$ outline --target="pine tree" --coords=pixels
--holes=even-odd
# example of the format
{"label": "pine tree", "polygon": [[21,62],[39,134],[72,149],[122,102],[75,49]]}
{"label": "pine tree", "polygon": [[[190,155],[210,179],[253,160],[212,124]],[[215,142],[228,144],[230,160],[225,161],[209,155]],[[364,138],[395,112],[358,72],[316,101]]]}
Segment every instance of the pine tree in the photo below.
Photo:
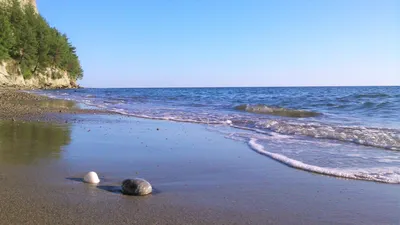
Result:
{"label": "pine tree", "polygon": [[[19,66],[24,77],[27,79],[40,73],[44,73],[49,67],[54,71],[66,71],[71,79],[82,79],[83,73],[75,48],[69,41],[67,36],[61,33],[55,28],[50,27],[46,20],[35,11],[31,4],[22,8],[18,0],[1,0],[0,5],[0,61],[12,58]],[[58,78],[58,75],[51,74],[53,78]]]}
{"label": "pine tree", "polygon": [[36,39],[38,43],[38,53],[36,57],[36,61],[33,73],[40,72],[44,72],[46,68],[50,65],[50,59],[49,55],[50,47],[50,29],[48,23],[40,16],[39,15],[37,19],[36,30]]}
{"label": "pine tree", "polygon": [[36,29],[35,25],[37,16],[32,6],[29,5],[28,7],[25,7],[24,14],[25,12],[24,19],[22,26],[24,32],[22,32],[20,37],[21,55],[20,62],[21,70],[23,74],[24,78],[31,78],[38,53],[38,43],[36,37]]}
{"label": "pine tree", "polygon": [[10,57],[9,52],[11,48],[15,45],[15,39],[13,35],[12,23],[11,25],[10,20],[10,19],[5,7],[0,7],[0,60],[4,60],[9,58]]}

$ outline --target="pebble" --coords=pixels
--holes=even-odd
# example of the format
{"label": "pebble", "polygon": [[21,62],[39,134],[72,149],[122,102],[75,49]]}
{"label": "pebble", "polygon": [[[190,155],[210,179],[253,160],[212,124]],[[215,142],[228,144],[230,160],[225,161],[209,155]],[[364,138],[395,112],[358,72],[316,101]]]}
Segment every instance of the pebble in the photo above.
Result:
{"label": "pebble", "polygon": [[100,181],[100,180],[96,172],[90,171],[92,172],[87,173],[84,177],[85,178],[83,178],[86,183],[94,184],[98,184]]}
{"label": "pebble", "polygon": [[122,182],[122,193],[126,195],[130,195],[141,196],[147,195],[152,193],[152,188],[151,184],[147,181],[143,179],[139,178],[134,178],[136,179],[127,179]]}

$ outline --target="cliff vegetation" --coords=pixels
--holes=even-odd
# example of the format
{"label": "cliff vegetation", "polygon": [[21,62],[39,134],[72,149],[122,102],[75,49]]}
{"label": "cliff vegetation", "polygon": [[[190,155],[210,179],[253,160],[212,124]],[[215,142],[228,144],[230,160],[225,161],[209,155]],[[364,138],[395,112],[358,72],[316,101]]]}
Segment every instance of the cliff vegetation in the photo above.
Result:
{"label": "cliff vegetation", "polygon": [[[67,36],[59,31],[55,28],[50,26],[48,22],[38,13],[33,5],[29,4],[22,4],[17,0],[4,0],[0,2],[0,67],[3,66],[3,71],[0,69],[4,76],[21,76],[26,84],[31,83],[38,83],[34,86],[40,87],[45,86],[51,86],[50,81],[63,79],[63,81],[74,83],[78,79],[82,79],[83,73],[75,48],[69,41]],[[61,84],[61,86],[71,86],[66,84]],[[30,78],[36,82],[29,82]]]}

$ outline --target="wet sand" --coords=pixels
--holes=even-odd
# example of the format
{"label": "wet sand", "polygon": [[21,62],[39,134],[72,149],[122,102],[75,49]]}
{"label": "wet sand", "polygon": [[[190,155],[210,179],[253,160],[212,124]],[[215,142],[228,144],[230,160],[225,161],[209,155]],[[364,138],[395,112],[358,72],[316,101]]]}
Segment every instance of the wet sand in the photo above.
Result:
{"label": "wet sand", "polygon": [[[244,143],[224,138],[221,134],[210,131],[203,125],[138,119],[114,115],[73,114],[66,123],[34,122],[4,119],[0,123],[0,224],[400,224],[400,203],[399,186],[369,182],[339,179],[305,172],[288,167],[254,152]],[[155,191],[151,196],[141,197],[122,196],[118,189],[123,178],[144,177],[153,184]],[[91,170],[98,172],[102,181],[99,185],[89,185],[81,182],[82,175]]]}
{"label": "wet sand", "polygon": [[100,110],[86,109],[82,109],[75,104],[74,102],[70,101],[51,99],[47,97],[30,94],[14,88],[0,88],[0,120],[25,121],[36,121],[59,122],[64,122],[65,114],[109,114],[111,113]]}

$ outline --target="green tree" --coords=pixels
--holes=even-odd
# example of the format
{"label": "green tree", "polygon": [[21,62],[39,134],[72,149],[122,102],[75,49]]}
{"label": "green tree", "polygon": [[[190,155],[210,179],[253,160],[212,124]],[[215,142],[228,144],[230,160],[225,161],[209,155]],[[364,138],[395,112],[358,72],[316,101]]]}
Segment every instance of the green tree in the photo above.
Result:
{"label": "green tree", "polygon": [[[82,78],[83,72],[74,46],[69,42],[68,38],[65,34],[61,34],[56,28],[52,28],[43,17],[39,15],[31,5],[21,7],[19,0],[1,0],[0,5],[0,60],[5,60],[10,58],[16,61],[24,77],[29,78],[45,71],[50,68],[54,71],[63,72],[67,72],[70,77],[75,80]],[[59,76],[51,76],[56,78]]]}
{"label": "green tree", "polygon": [[4,60],[9,58],[10,57],[9,52],[11,48],[15,45],[15,39],[13,35],[13,30],[11,22],[10,24],[10,19],[5,7],[3,6],[4,7],[0,7],[0,60]]}
{"label": "green tree", "polygon": [[33,73],[38,72],[44,72],[45,69],[50,66],[50,58],[49,54],[50,48],[50,29],[48,24],[43,17],[39,16],[37,17],[36,28],[36,38],[38,45],[38,52],[36,56],[36,61]]}

